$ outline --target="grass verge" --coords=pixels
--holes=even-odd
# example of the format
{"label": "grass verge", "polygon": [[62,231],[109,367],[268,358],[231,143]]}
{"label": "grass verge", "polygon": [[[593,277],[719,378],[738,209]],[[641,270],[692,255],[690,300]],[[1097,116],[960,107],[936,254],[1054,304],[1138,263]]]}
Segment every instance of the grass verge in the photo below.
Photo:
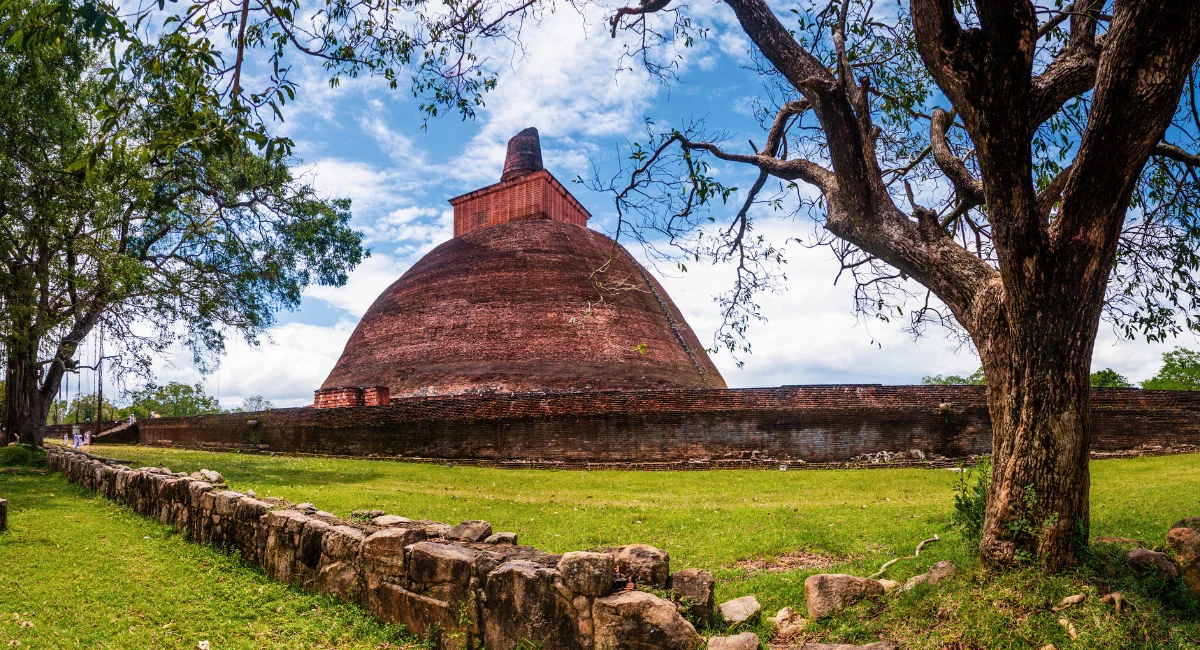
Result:
{"label": "grass verge", "polygon": [[188,542],[172,530],[67,483],[60,475],[0,474],[0,497],[10,499],[9,532],[0,533],[0,646],[39,648],[195,648],[206,639],[214,650],[241,648],[417,648],[396,628],[377,623],[361,609],[274,583],[233,556]]}

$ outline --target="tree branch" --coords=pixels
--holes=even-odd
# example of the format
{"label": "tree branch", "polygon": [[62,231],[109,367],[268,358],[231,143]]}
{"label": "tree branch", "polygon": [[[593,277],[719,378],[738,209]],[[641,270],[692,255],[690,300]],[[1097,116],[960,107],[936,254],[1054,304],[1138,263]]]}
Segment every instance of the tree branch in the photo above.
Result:
{"label": "tree branch", "polygon": [[930,147],[937,165],[952,183],[961,198],[979,205],[985,203],[983,183],[971,174],[964,163],[949,148],[946,135],[955,116],[939,107],[934,110],[930,125]]}

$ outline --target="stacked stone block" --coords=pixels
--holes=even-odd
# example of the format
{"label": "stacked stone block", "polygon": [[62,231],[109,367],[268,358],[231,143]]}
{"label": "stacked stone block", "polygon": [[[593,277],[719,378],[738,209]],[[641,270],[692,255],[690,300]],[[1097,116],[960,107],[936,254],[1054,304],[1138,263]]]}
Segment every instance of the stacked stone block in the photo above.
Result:
{"label": "stacked stone block", "polygon": [[261,499],[162,468],[133,469],[86,454],[51,446],[48,452],[48,468],[63,473],[69,480],[182,532],[191,540],[238,552],[249,564],[259,566],[271,579],[361,605],[382,621],[404,625],[408,631],[433,641],[438,647],[456,650],[539,647],[569,650],[607,650],[632,647],[694,649],[701,640],[692,625],[681,616],[676,604],[648,593],[615,590],[617,575],[643,576],[649,586],[666,587],[669,559],[663,551],[639,544],[603,553],[570,553],[560,556],[513,543],[512,535],[491,535],[486,522],[467,522],[454,528],[442,523],[389,515],[377,516],[368,523],[350,522],[310,506],[296,507],[276,499]]}

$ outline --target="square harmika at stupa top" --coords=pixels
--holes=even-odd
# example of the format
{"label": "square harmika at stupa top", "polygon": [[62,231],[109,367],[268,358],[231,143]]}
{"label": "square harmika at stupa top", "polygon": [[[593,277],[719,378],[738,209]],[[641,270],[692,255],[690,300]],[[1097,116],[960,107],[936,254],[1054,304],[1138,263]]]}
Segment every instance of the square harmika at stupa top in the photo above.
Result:
{"label": "square harmika at stupa top", "polygon": [[687,322],[657,280],[623,248],[611,239],[586,227],[590,213],[543,167],[538,131],[529,127],[510,140],[500,182],[450,200],[454,208],[455,236],[423,257],[378,297],[352,334],[339,361],[316,394],[315,407],[371,405],[405,397],[508,392],[725,388],[725,383]]}
{"label": "square harmika at stupa top", "polygon": [[454,208],[454,235],[457,237],[482,228],[521,220],[546,219],[586,227],[590,214],[543,165],[538,130],[528,127],[509,140],[504,170],[500,182],[448,200]]}

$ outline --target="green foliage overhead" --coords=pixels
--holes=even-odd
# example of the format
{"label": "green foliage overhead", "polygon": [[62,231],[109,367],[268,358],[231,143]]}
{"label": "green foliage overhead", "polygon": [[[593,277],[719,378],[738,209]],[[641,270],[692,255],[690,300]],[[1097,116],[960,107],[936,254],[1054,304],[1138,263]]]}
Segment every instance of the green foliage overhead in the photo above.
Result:
{"label": "green foliage overhead", "polygon": [[986,380],[982,366],[968,377],[964,377],[956,375],[936,375],[923,377],[921,381],[922,385],[986,385]]}
{"label": "green foliage overhead", "polygon": [[173,381],[163,386],[152,385],[131,394],[131,402],[129,409],[138,419],[150,418],[153,412],[163,417],[182,417],[217,413],[221,412],[219,401],[215,398],[207,395],[200,384],[189,385]]}
{"label": "green foliage overhead", "polygon": [[1135,386],[1125,377],[1110,368],[1106,368],[1090,374],[1090,383],[1092,387],[1111,388],[1131,388]]}
{"label": "green foliage overhead", "polygon": [[1163,364],[1157,374],[1141,383],[1142,389],[1153,390],[1200,390],[1200,352],[1191,350],[1181,347],[1176,348],[1163,354]]}
{"label": "green foliage overhead", "polygon": [[[44,420],[60,379],[75,358],[80,343],[96,329],[106,336],[107,371],[148,373],[152,359],[176,343],[188,347],[201,366],[209,354],[222,352],[228,335],[241,336],[253,344],[273,322],[277,310],[296,308],[307,285],[344,285],[349,271],[365,257],[361,234],[350,228],[350,201],[321,197],[308,183],[292,177],[293,160],[280,148],[257,150],[240,137],[216,146],[197,134],[198,125],[224,125],[224,113],[196,97],[197,88],[207,88],[207,74],[186,58],[162,66],[151,57],[135,74],[116,78],[105,72],[106,63],[76,25],[48,40],[22,41],[19,26],[51,5],[4,0],[0,7],[0,88],[0,182],[0,341],[10,375],[9,388],[29,396],[24,422]],[[120,98],[119,123],[124,140],[111,140],[104,124],[114,98]],[[10,377],[14,370],[24,378],[15,389]],[[143,146],[158,141],[174,141],[170,147]],[[127,53],[133,57],[142,45],[134,42]]]}

